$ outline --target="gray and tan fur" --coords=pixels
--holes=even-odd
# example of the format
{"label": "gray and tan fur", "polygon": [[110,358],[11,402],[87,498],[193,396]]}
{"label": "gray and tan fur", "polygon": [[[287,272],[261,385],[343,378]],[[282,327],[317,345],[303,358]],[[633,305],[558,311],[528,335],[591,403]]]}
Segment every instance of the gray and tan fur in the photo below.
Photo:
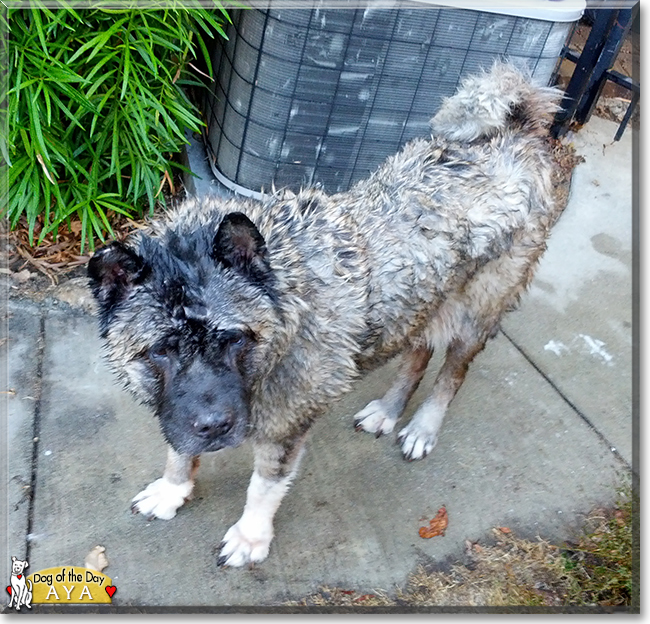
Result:
{"label": "gray and tan fur", "polygon": [[379,435],[391,432],[422,377],[434,347],[447,353],[431,394],[397,436],[406,459],[420,459],[433,449],[446,409],[463,381],[470,361],[496,332],[503,313],[514,307],[530,280],[558,211],[553,204],[546,130],[560,95],[556,90],[536,87],[510,65],[498,63],[490,71],[468,78],[432,120],[433,138],[415,140],[349,191],[331,196],[314,189],[271,197],[263,201],[207,199],[186,201],[167,221],[153,224],[150,231],[99,250],[88,267],[99,303],[101,328],[111,362],[128,387],[155,409],[170,447],[166,472],[134,499],[133,509],[146,515],[169,519],[191,494],[200,453],[250,440],[255,450],[255,465],[242,518],[226,533],[218,563],[237,567],[266,558],[273,535],[273,517],[294,475],[309,425],[365,373],[398,355],[403,359],[402,372],[394,385],[355,416],[355,427]]}

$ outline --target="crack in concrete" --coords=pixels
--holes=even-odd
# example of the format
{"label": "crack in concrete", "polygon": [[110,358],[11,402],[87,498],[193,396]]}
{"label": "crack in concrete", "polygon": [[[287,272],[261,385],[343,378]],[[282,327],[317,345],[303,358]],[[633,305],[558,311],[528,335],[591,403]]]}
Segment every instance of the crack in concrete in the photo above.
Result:
{"label": "crack in concrete", "polygon": [[40,440],[41,420],[42,398],[42,389],[43,383],[42,378],[44,357],[45,353],[45,311],[41,312],[39,327],[39,334],[37,342],[36,374],[35,397],[32,436],[32,447],[31,470],[29,496],[29,504],[27,516],[27,526],[25,540],[26,561],[31,559],[31,541],[30,536],[32,532],[34,519],[35,497]]}
{"label": "crack in concrete", "polygon": [[612,454],[632,473],[635,474],[635,470],[606,437],[578,407],[575,403],[571,401],[568,397],[548,375],[539,367],[528,353],[520,346],[501,328],[501,332],[512,345],[529,363],[563,400],[589,427],[607,447]]}

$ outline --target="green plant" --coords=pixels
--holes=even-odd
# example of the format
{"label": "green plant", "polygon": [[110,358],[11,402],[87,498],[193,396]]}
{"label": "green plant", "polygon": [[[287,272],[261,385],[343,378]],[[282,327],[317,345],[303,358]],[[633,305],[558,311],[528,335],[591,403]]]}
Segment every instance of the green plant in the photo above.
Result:
{"label": "green plant", "polygon": [[585,532],[578,544],[572,545],[563,552],[565,570],[573,582],[567,600],[567,604],[613,606],[628,606],[634,603],[633,562],[633,550],[635,546],[633,532],[633,495],[627,492],[613,511],[594,514],[589,520],[595,527]]}
{"label": "green plant", "polygon": [[137,2],[118,4],[97,3],[75,11],[73,3],[61,1],[56,9],[37,0],[30,9],[9,7],[2,18],[8,41],[5,72],[4,120],[0,132],[5,204],[1,213],[7,216],[13,229],[24,215],[29,229],[30,244],[40,243],[49,232],[55,236],[60,226],[77,218],[81,223],[81,246],[86,241],[92,249],[95,236],[102,240],[112,232],[111,223],[116,214],[141,216],[146,208],[152,212],[166,178],[172,175],[170,156],[182,150],[185,130],[199,131],[201,124],[199,113],[184,91],[187,87],[200,84],[187,68],[200,53],[210,74],[212,70],[209,55],[200,34],[225,36],[221,26],[228,17],[220,2],[214,0],[215,11],[204,8],[197,0],[161,0],[147,3],[146,9],[137,8]]}

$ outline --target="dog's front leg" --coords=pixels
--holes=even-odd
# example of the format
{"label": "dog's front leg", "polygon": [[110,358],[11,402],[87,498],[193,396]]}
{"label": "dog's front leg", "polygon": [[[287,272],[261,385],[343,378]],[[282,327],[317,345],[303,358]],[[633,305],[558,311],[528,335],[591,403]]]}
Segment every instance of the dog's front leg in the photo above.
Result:
{"label": "dog's front leg", "polygon": [[297,471],[304,444],[304,436],[292,443],[289,447],[272,443],[254,443],[255,467],[247,492],[247,498],[244,511],[239,521],[228,530],[222,542],[220,555],[217,561],[217,565],[238,567],[251,563],[263,561],[267,557],[273,536],[273,518]]}
{"label": "dog's front leg", "polygon": [[190,496],[194,485],[194,478],[199,465],[200,456],[183,455],[178,453],[170,446],[168,450],[167,461],[163,477],[153,482],[133,498],[131,508],[134,513],[140,513],[149,519],[158,518],[167,520],[174,517],[178,508],[182,506]]}

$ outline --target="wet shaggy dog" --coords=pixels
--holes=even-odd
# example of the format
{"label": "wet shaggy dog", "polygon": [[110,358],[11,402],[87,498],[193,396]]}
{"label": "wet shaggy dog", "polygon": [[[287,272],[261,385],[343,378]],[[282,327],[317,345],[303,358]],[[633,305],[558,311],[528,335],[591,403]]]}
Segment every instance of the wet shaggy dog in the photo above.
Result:
{"label": "wet shaggy dog", "polygon": [[346,192],[331,196],[314,189],[257,200],[213,198],[187,201],[173,214],[123,243],[113,243],[96,252],[88,266],[92,289],[99,305],[100,328],[112,365],[128,388],[155,411],[170,449],[164,474],[133,499],[133,510],[149,517],[171,519],[191,494],[200,454],[251,441],[256,459],[243,515],[225,534],[218,563],[235,567],[265,559],[273,536],[273,517],[295,474],[309,425],[364,373],[399,355],[403,360],[402,371],[393,386],[354,417],[355,428],[378,435],[390,433],[423,376],[434,347],[447,350],[431,394],[397,436],[406,459],[421,459],[433,449],[446,410],[461,384],[471,361],[497,331],[502,314],[515,306],[530,280],[558,211],[553,205],[547,127],[560,95],[556,90],[535,87],[513,66],[497,62],[490,71],[465,79],[456,95],[446,100],[431,122],[432,138],[413,140],[370,177]]}

